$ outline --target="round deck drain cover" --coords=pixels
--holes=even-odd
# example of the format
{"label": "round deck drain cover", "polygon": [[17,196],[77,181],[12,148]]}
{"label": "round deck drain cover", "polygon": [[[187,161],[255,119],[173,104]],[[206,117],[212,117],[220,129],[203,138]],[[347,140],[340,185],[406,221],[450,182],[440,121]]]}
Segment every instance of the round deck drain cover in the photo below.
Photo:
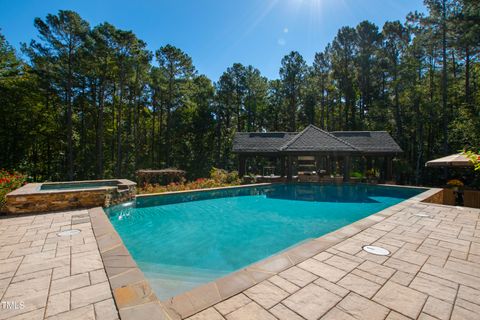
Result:
{"label": "round deck drain cover", "polygon": [[390,252],[386,249],[381,247],[366,245],[368,246],[363,246],[363,248],[362,249],[367,252],[375,255],[386,256],[390,254]]}
{"label": "round deck drain cover", "polygon": [[72,230],[68,230],[62,231],[58,233],[57,234],[57,235],[62,237],[63,236],[70,236],[75,235],[80,233],[81,231],[77,229],[70,229]]}
{"label": "round deck drain cover", "polygon": [[415,214],[414,215],[414,216],[428,218],[426,217],[430,217],[432,216],[425,213],[417,213]]}

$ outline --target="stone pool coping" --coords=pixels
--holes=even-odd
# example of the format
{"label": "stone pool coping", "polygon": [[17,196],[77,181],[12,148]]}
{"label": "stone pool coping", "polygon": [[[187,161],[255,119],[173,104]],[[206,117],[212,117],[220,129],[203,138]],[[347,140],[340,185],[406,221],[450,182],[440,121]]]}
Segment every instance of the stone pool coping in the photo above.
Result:
{"label": "stone pool coping", "polygon": [[240,185],[221,187],[208,188],[200,189],[189,190],[175,191],[157,193],[139,194],[135,196],[138,198],[145,198],[152,197],[165,196],[179,194],[197,193],[202,192],[214,191],[221,190],[236,189],[240,188],[257,187],[267,186],[277,184],[281,184],[279,183],[259,183],[257,184],[250,184]]}
{"label": "stone pool coping", "polygon": [[396,185],[392,184],[381,184],[359,183],[351,183],[333,184],[330,182],[321,183],[323,182],[268,182],[264,183],[256,183],[250,184],[229,186],[223,187],[218,187],[199,189],[190,190],[172,191],[156,193],[141,194],[137,194],[135,198],[144,198],[173,195],[180,194],[196,193],[213,191],[235,189],[253,187],[259,187],[276,185],[283,184],[287,184],[324,185],[333,185],[337,186],[346,185],[360,185],[382,186],[403,188],[414,189],[430,189],[432,188],[417,186]]}
{"label": "stone pool coping", "polygon": [[[116,305],[122,320],[139,319],[184,319],[235,295],[327,249],[347,239],[396,213],[406,207],[429,199],[442,190],[438,188],[430,188],[420,194],[371,215],[318,238],[309,240],[277,254],[262,260],[214,281],[200,286],[164,301],[160,301],[154,293],[147,280],[129,253],[122,240],[101,207],[89,210],[92,226],[110,283]],[[171,192],[168,194],[186,193],[182,192]],[[213,188],[217,190],[226,188]]]}
{"label": "stone pool coping", "polygon": [[146,319],[150,320],[161,319],[167,319],[165,309],[154,293],[149,284],[111,223],[102,207],[98,207],[88,210],[93,230],[104,266],[111,288],[117,309],[122,320]]}

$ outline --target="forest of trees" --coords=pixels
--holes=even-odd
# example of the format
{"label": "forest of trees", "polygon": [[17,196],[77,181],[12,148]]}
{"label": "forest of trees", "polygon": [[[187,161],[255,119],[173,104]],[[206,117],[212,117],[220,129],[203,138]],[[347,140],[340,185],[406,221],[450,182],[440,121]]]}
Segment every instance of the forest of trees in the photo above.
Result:
{"label": "forest of trees", "polygon": [[405,151],[396,168],[406,182],[420,184],[428,180],[431,173],[423,168],[426,160],[467,148],[477,148],[480,136],[480,2],[476,0],[424,0],[428,14],[410,13],[404,21],[386,22],[382,28],[366,20],[355,27],[342,27],[327,47],[316,54],[312,66],[297,52],[293,51],[282,59],[278,79],[266,79],[256,67],[235,63],[214,81],[197,72],[190,56],[179,48],[166,44],[154,52],[147,50],[147,44],[130,31],[121,30],[108,23],[92,26],[75,12],[63,11],[33,21],[39,35],[17,53],[0,33],[0,167],[26,172],[35,180],[60,180],[120,177],[133,177],[136,169],[175,167],[187,170],[190,178],[207,176],[212,166],[229,169],[236,168],[236,158],[231,152],[232,137],[236,131],[299,131],[310,123],[326,130],[388,130]]}

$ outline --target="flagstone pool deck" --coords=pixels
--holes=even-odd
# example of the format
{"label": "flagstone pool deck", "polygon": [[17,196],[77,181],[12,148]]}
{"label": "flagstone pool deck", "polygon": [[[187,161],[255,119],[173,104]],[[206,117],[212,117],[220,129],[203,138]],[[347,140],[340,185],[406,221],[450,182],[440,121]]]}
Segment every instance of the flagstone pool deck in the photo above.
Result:
{"label": "flagstone pool deck", "polygon": [[[158,301],[101,208],[24,216],[5,216],[0,218],[0,319],[130,319],[251,320],[259,319],[266,320],[326,319],[335,320],[363,319],[367,320],[384,319],[479,319],[480,309],[480,210],[425,203],[420,201],[437,193],[439,189],[431,189],[426,192],[317,239],[308,242],[221,279],[166,301]],[[372,244],[387,248],[392,253],[388,256],[375,256],[362,251],[362,246]],[[80,229],[80,234],[59,238],[58,231]],[[429,217],[417,217],[417,213],[425,213]]]}

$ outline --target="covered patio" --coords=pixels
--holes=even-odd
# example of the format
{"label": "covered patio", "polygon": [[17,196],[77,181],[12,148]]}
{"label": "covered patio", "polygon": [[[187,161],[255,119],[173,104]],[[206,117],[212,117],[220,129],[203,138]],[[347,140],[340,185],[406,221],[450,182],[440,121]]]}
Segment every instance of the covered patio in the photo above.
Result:
{"label": "covered patio", "polygon": [[[260,170],[263,178],[281,181],[339,181],[349,182],[353,168],[364,176],[369,172],[379,172],[379,181],[391,181],[393,177],[393,158],[403,151],[386,131],[343,131],[327,132],[313,125],[310,125],[300,132],[268,132],[254,133],[242,132],[236,133],[233,143],[233,152],[238,154],[239,173],[241,177]],[[267,159],[268,164],[255,169],[248,163],[259,158]]]}

